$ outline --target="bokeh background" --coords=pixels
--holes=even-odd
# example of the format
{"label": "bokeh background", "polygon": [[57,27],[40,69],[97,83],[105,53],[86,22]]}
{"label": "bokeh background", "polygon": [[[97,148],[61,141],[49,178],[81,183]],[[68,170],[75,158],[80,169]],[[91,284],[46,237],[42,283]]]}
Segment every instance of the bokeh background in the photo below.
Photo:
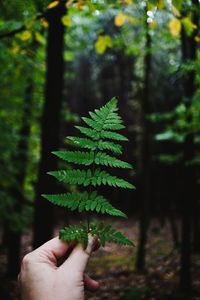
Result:
{"label": "bokeh background", "polygon": [[82,216],[53,206],[40,196],[43,193],[52,193],[70,189],[59,184],[45,172],[58,169],[63,164],[50,153],[55,150],[68,148],[65,136],[77,133],[73,126],[81,123],[81,116],[87,115],[89,111],[101,106],[114,96],[118,96],[120,113],[126,126],[125,135],[129,138],[129,142],[124,144],[123,158],[133,164],[135,170],[123,174],[136,186],[136,190],[129,192],[116,189],[104,189],[113,204],[128,214],[129,220],[110,219],[103,215],[105,222],[112,223],[134,240],[135,248],[110,245],[100,249],[91,260],[89,267],[90,274],[103,284],[97,295],[88,294],[87,299],[200,299],[200,174],[199,170],[200,158],[200,23],[200,0],[118,0],[114,1],[98,0],[57,1],[39,0],[10,1],[0,0],[0,7],[0,165],[0,299],[19,299],[19,292],[16,281],[22,256],[55,235],[64,224],[78,222]]}

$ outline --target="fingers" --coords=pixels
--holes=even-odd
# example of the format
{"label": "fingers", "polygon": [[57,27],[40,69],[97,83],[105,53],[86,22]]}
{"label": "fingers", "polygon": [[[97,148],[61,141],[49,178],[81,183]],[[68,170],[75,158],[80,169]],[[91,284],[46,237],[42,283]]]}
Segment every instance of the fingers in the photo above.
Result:
{"label": "fingers", "polygon": [[99,287],[100,286],[98,282],[94,280],[86,274],[85,273],[83,279],[85,286],[85,288],[89,290],[90,291],[96,291]]}
{"label": "fingers", "polygon": [[93,236],[89,235],[88,238],[88,244],[86,249],[85,250],[86,253],[90,256],[92,252],[97,250],[98,249],[100,245],[97,237],[95,236]]}
{"label": "fingers", "polygon": [[82,245],[81,244],[77,244],[70,255],[68,259],[63,263],[61,267],[66,269],[70,266],[75,270],[80,273],[84,273],[84,271],[87,265],[87,263],[92,252],[97,246],[97,241],[98,241],[96,237],[89,236],[88,239],[88,244],[86,249],[84,250]]}
{"label": "fingers", "polygon": [[40,257],[44,257],[49,258],[52,262],[52,259],[54,263],[58,261],[56,260],[64,256],[69,248],[73,245],[62,241],[57,237],[50,240],[32,252],[35,258],[36,256]]}

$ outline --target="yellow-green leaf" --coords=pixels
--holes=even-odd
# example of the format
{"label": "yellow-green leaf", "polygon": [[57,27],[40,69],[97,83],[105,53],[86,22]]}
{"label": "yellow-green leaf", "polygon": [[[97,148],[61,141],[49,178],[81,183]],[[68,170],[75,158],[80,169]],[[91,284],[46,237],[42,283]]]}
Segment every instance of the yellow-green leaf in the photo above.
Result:
{"label": "yellow-green leaf", "polygon": [[25,22],[25,25],[26,29],[31,29],[32,28],[34,24],[34,20],[29,20]]}
{"label": "yellow-green leaf", "polygon": [[186,17],[182,19],[182,23],[184,28],[187,35],[189,36],[193,33],[194,29],[198,28],[197,27],[191,20],[189,17]]}
{"label": "yellow-green leaf", "polygon": [[176,17],[180,17],[181,15],[180,11],[179,11],[173,4],[171,9],[173,13]]}
{"label": "yellow-green leaf", "polygon": [[59,1],[54,1],[50,3],[47,8],[50,9],[54,8],[55,7],[59,4]]}
{"label": "yellow-green leaf", "polygon": [[133,2],[133,0],[124,0],[124,3],[128,5],[131,5]]}
{"label": "yellow-green leaf", "polygon": [[137,25],[138,23],[138,19],[134,18],[135,17],[129,16],[127,14],[126,18],[129,23],[133,25]]}
{"label": "yellow-green leaf", "polygon": [[48,28],[49,27],[49,23],[48,22],[45,18],[41,18],[41,21],[40,19],[41,24],[44,28]]}
{"label": "yellow-green leaf", "polygon": [[152,10],[156,9],[156,6],[148,1],[147,2],[147,7],[148,11],[152,11]]}
{"label": "yellow-green leaf", "polygon": [[195,36],[195,38],[194,38],[197,43],[200,43],[200,36]]}
{"label": "yellow-green leaf", "polygon": [[165,6],[165,1],[163,0],[158,0],[158,4],[157,5],[158,9],[163,9]]}
{"label": "yellow-green leaf", "polygon": [[44,43],[44,38],[39,32],[35,32],[35,37],[36,41],[42,44]]}
{"label": "yellow-green leaf", "polygon": [[62,17],[62,23],[63,25],[68,27],[72,26],[72,22],[71,18],[67,15],[66,15]]}
{"label": "yellow-green leaf", "polygon": [[20,47],[17,45],[13,47],[9,50],[14,54],[16,54],[20,52]]}
{"label": "yellow-green leaf", "polygon": [[124,24],[127,19],[127,15],[122,13],[119,13],[119,14],[115,16],[114,23],[116,26],[120,27]]}
{"label": "yellow-green leaf", "polygon": [[176,37],[180,34],[181,28],[181,24],[180,20],[176,19],[178,18],[174,18],[170,20],[168,24],[169,29],[171,34],[175,37]]}
{"label": "yellow-green leaf", "polygon": [[183,2],[183,0],[172,0],[172,2],[173,6],[175,6],[179,11],[181,9]]}
{"label": "yellow-green leaf", "polygon": [[73,0],[68,0],[66,3],[66,7],[68,8],[69,7],[73,4]]}
{"label": "yellow-green leaf", "polygon": [[97,53],[99,54],[103,54],[106,50],[107,48],[111,48],[112,46],[112,40],[110,36],[108,35],[103,35],[99,36],[95,44],[95,48]]}
{"label": "yellow-green leaf", "polygon": [[30,31],[26,30],[24,31],[18,35],[19,37],[22,41],[26,41],[30,39],[32,37],[32,33]]}
{"label": "yellow-green leaf", "polygon": [[149,26],[151,29],[155,29],[157,27],[157,23],[154,19],[153,21],[149,23]]}

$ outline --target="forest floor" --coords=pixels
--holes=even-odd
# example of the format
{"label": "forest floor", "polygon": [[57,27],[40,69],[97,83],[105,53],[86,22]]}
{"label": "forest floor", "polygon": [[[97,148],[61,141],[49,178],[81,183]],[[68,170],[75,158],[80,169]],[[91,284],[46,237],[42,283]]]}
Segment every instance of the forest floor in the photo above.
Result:
{"label": "forest floor", "polygon": [[[89,275],[100,283],[100,288],[98,292],[94,293],[87,292],[86,299],[91,300],[136,300],[134,299],[161,300],[169,299],[176,300],[185,299],[200,300],[200,256],[193,256],[193,267],[192,271],[193,279],[193,294],[191,297],[183,295],[178,291],[179,275],[179,266],[180,256],[177,250],[173,250],[173,245],[169,223],[162,227],[155,220],[151,225],[146,251],[146,271],[142,272],[136,271],[135,266],[137,244],[135,241],[135,247],[123,247],[111,244],[95,252],[91,258],[87,270]],[[1,253],[0,258],[0,299],[5,300],[19,300],[17,284],[15,281],[11,282],[6,280],[5,275],[5,270],[6,264],[5,257],[5,253]],[[116,228],[122,231],[130,238],[137,242],[138,232],[138,224],[130,219],[122,222],[113,224]],[[23,241],[23,253],[30,251],[30,237],[24,236]]]}

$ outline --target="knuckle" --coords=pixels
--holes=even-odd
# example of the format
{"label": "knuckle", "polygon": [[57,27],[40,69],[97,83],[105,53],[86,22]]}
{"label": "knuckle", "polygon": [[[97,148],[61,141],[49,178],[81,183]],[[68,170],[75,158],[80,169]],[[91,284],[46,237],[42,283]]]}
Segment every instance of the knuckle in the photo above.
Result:
{"label": "knuckle", "polygon": [[26,267],[30,265],[31,261],[31,254],[26,254],[23,259],[22,262],[22,267]]}

